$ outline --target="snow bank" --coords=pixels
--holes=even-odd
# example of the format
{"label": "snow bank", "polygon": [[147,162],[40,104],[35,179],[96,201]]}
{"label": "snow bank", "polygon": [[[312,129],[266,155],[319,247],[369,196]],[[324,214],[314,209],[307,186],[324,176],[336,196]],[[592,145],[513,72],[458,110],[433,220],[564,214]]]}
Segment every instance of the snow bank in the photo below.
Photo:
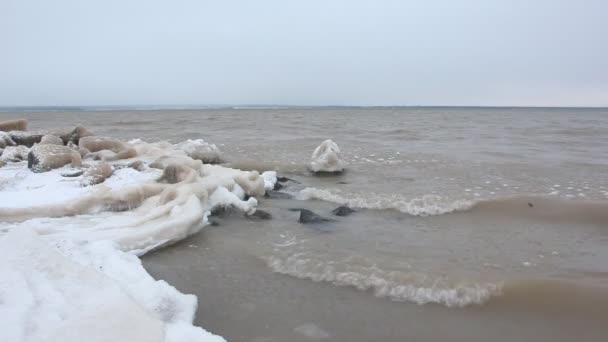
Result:
{"label": "snow bank", "polygon": [[[82,187],[87,171],[100,167],[102,162],[86,160],[81,172],[66,166],[43,173],[31,173],[24,161],[0,168],[0,268],[0,318],[6,328],[0,330],[0,341],[39,341],[46,340],[69,341],[223,341],[223,339],[191,325],[197,305],[195,296],[182,294],[163,281],[155,281],[146,273],[137,257],[151,250],[173,243],[199,231],[208,223],[207,217],[216,207],[233,206],[247,213],[253,213],[257,205],[256,196],[263,196],[266,188],[274,186],[277,174],[237,170],[196,161],[171,144],[135,141],[130,144],[137,152],[137,159],[109,161],[114,173],[101,184]],[[164,166],[185,169],[174,183],[158,181],[166,170],[144,167],[139,171],[127,166],[138,160],[150,166],[161,159]]]}
{"label": "snow bank", "polygon": [[[71,241],[56,241],[52,244],[33,232],[25,229],[11,232],[0,238],[0,248],[4,256],[0,259],[1,274],[0,279],[0,314],[3,324],[0,334],[0,341],[134,341],[224,341],[224,339],[191,325],[196,305],[196,297],[182,294],[164,281],[156,281],[146,273],[137,257],[117,250],[111,243],[104,241],[71,245]],[[176,339],[177,336],[187,336],[187,339]]]}
{"label": "snow bank", "polygon": [[326,140],[318,146],[314,151],[312,155],[311,160],[308,166],[311,171],[316,172],[341,172],[345,169],[345,164],[340,155],[340,150],[337,144],[330,140]]}

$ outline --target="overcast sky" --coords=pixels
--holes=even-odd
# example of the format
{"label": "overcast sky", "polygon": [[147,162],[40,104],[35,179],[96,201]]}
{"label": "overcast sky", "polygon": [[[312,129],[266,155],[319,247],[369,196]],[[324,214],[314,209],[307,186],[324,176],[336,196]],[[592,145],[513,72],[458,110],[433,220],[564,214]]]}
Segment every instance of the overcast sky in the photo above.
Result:
{"label": "overcast sky", "polygon": [[608,106],[608,0],[470,0],[420,1],[362,0],[241,1],[76,0],[0,0],[0,106],[26,105],[238,104],[359,105],[475,105]]}

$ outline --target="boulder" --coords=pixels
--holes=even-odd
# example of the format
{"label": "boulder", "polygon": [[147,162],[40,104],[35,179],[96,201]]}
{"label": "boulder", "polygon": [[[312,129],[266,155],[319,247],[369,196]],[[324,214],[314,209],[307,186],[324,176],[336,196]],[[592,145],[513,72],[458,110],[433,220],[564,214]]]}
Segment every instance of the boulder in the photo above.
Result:
{"label": "boulder", "polygon": [[12,139],[9,133],[1,131],[0,132],[0,149],[2,149],[8,146],[13,146],[17,144],[12,140]]}
{"label": "boulder", "polygon": [[87,136],[81,138],[79,141],[79,147],[90,151],[91,157],[96,160],[106,160],[110,161],[114,160],[127,159],[137,156],[137,152],[132,145],[113,138],[94,136]]}
{"label": "boulder", "polygon": [[27,128],[27,124],[28,124],[27,120],[23,119],[14,119],[16,120],[12,120],[2,121],[0,123],[0,131],[8,132],[11,131],[25,131]]}
{"label": "boulder", "polygon": [[337,216],[347,216],[355,212],[356,211],[346,206],[340,206],[332,211],[333,214]]}
{"label": "boulder", "polygon": [[39,143],[41,144],[60,145],[64,145],[64,141],[60,138],[54,135],[47,134],[42,137]]}
{"label": "boulder", "polygon": [[28,167],[34,172],[43,172],[62,167],[70,163],[72,167],[77,167],[81,166],[81,158],[78,152],[66,146],[58,145],[39,144],[31,148],[27,156],[28,162]]}
{"label": "boulder", "polygon": [[27,159],[29,150],[26,146],[7,146],[3,151],[1,157],[0,155],[0,160],[3,160],[5,162],[17,162],[22,161]]}
{"label": "boulder", "polygon": [[91,167],[84,172],[83,178],[81,184],[83,186],[89,186],[99,184],[103,182],[108,178],[112,176],[113,172],[113,167],[106,163],[102,163]]}
{"label": "boulder", "polygon": [[215,144],[210,144],[201,139],[196,140],[188,140],[181,143],[177,144],[177,148],[183,151],[190,157],[196,160],[200,160],[204,163],[209,164],[215,164],[220,163],[221,152],[220,151]]}
{"label": "boulder", "polygon": [[314,151],[311,157],[311,161],[308,165],[308,169],[315,173],[340,173],[344,171],[345,163],[342,159],[338,145],[331,140],[326,140],[318,146]]}

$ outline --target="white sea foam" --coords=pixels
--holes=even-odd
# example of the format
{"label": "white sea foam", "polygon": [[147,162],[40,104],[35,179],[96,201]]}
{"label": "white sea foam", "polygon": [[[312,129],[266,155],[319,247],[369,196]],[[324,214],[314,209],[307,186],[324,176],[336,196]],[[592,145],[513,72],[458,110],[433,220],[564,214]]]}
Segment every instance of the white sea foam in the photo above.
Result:
{"label": "white sea foam", "polygon": [[494,296],[500,295],[502,290],[502,284],[486,282],[474,282],[452,281],[440,278],[434,278],[424,275],[391,271],[386,271],[374,266],[370,267],[343,265],[322,260],[302,254],[296,254],[283,258],[273,256],[266,258],[267,265],[275,272],[292,276],[303,279],[308,279],[318,282],[328,282],[338,286],[351,286],[363,291],[372,290],[376,296],[388,298],[395,301],[402,301],[420,304],[436,303],[451,307],[462,307],[474,304],[481,304]]}
{"label": "white sea foam", "polygon": [[[30,173],[25,162],[9,165],[0,169],[0,264],[3,271],[0,275],[0,317],[7,325],[0,332],[0,341],[40,341],[44,340],[81,341],[96,338],[101,341],[222,341],[224,340],[192,325],[197,303],[194,296],[182,294],[164,281],[155,281],[146,273],[137,257],[151,250],[180,240],[199,231],[206,225],[209,212],[219,206],[233,206],[248,213],[254,212],[258,201],[253,197],[263,195],[266,187],[272,187],[277,178],[270,173],[262,176],[256,171],[241,171],[195,161],[168,143],[149,144],[134,140],[133,145],[138,153],[137,159],[150,163],[160,158],[167,162],[179,158],[181,170],[176,184],[157,183],[163,171],[145,167],[142,172],[124,166],[133,160],[113,161],[114,174],[103,183],[83,188],[80,181],[83,176],[63,177],[62,173],[73,171],[66,167],[43,173]],[[96,165],[97,161],[85,161],[90,166]]]}
{"label": "white sea foam", "polygon": [[355,193],[347,194],[339,190],[332,190],[318,189],[311,186],[300,191],[297,195],[298,199],[306,200],[311,199],[317,199],[331,202],[356,208],[377,209],[394,209],[411,215],[420,216],[424,216],[439,215],[459,211],[467,210],[473,207],[476,202],[462,199],[458,200],[450,200],[437,195],[425,195],[419,198],[407,199],[400,195],[392,195],[368,193],[363,196]]}

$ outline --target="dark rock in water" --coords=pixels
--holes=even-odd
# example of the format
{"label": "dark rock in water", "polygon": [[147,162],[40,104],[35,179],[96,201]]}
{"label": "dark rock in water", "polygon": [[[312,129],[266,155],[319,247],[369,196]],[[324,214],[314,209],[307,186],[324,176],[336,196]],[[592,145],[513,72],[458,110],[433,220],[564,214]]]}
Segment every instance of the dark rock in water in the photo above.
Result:
{"label": "dark rock in water", "polygon": [[299,209],[300,213],[299,222],[304,224],[308,224],[321,223],[331,222],[333,220],[318,215],[310,210],[306,209]]}
{"label": "dark rock in water", "polygon": [[273,190],[275,191],[279,190],[283,188],[283,185],[278,182],[277,181],[274,185]]}
{"label": "dark rock in water", "polygon": [[533,207],[534,205],[531,203],[529,202],[527,203],[529,207]]}
{"label": "dark rock in water", "polygon": [[293,197],[292,195],[285,193],[277,191],[272,190],[268,190],[267,192],[266,190],[265,196],[266,198],[275,199],[292,199]]}
{"label": "dark rock in water", "polygon": [[347,216],[355,212],[356,211],[346,206],[341,206],[331,211],[337,216]]}
{"label": "dark rock in water", "polygon": [[261,220],[267,220],[272,219],[272,215],[269,213],[265,211],[258,209],[252,214],[247,216],[247,217],[260,219]]}
{"label": "dark rock in water", "polygon": [[342,181],[338,182],[338,184],[342,184],[342,185],[346,184],[350,184],[347,182]]}
{"label": "dark rock in water", "polygon": [[219,221],[215,218],[209,218],[208,221],[211,226],[220,226],[220,225]]}
{"label": "dark rock in water", "polygon": [[62,178],[63,177],[76,177],[80,176],[84,174],[84,170],[71,170],[61,173]]}
{"label": "dark rock in water", "polygon": [[227,217],[237,212],[238,211],[235,207],[231,206],[219,206],[221,207],[217,207],[212,210],[210,216],[213,217]]}
{"label": "dark rock in water", "polygon": [[277,177],[277,182],[284,183],[288,182],[289,181],[299,184],[301,183],[293,179],[286,177],[282,176],[278,176],[280,177]]}

